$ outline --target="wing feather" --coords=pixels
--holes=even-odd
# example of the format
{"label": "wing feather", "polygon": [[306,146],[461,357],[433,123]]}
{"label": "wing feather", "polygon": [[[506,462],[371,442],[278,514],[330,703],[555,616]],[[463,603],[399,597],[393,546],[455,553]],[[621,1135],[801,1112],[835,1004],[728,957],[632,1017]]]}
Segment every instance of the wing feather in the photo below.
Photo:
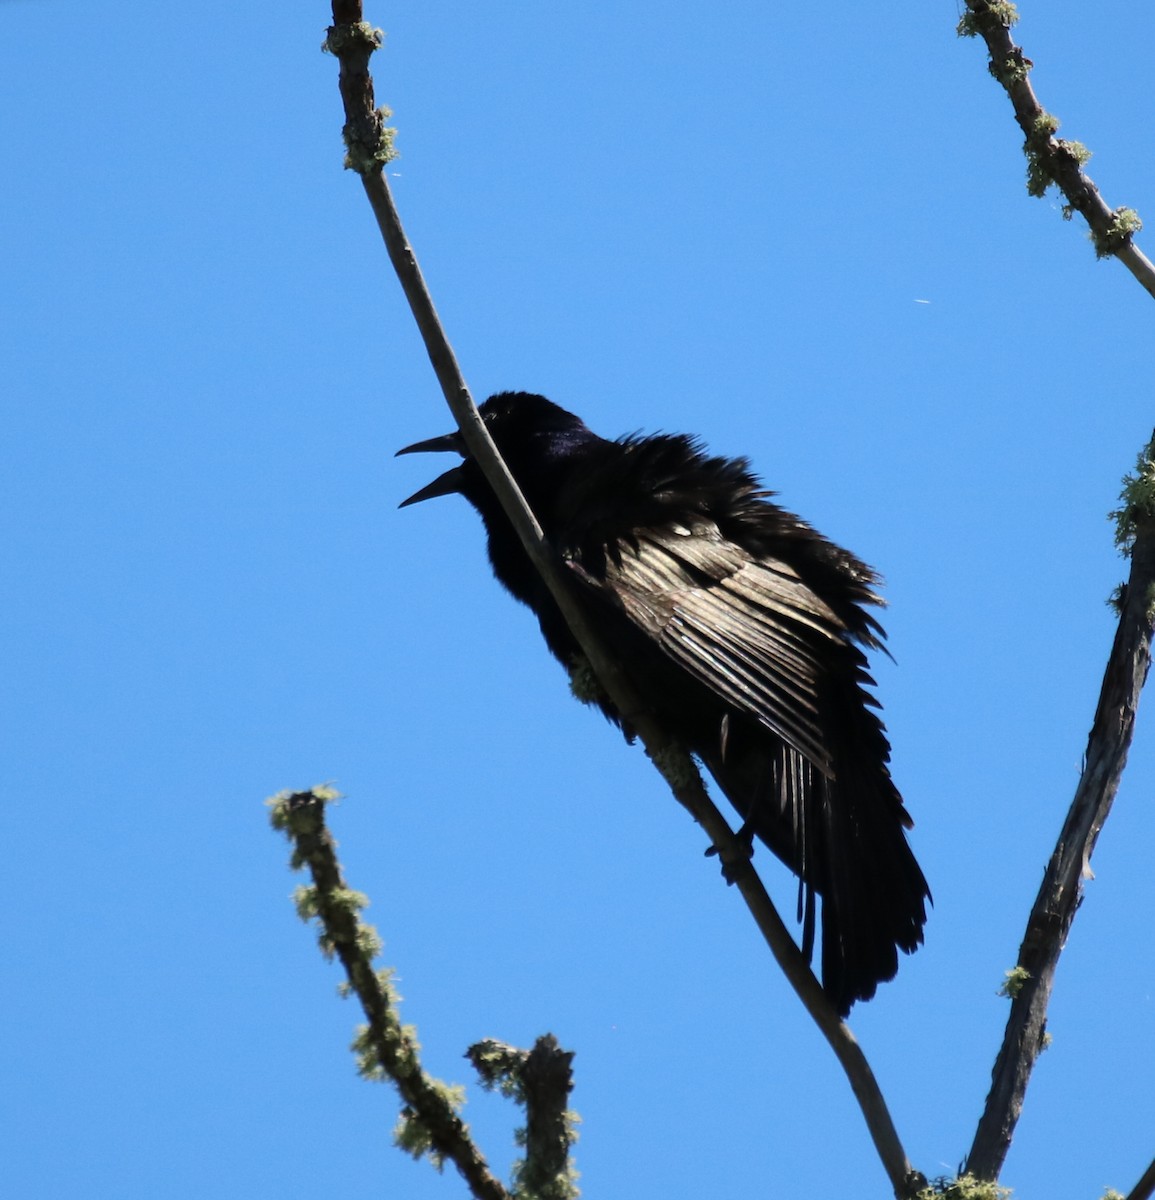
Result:
{"label": "wing feather", "polygon": [[713,522],[699,521],[690,530],[675,525],[637,530],[611,546],[599,546],[591,557],[601,568],[596,574],[583,568],[579,553],[568,556],[580,579],[610,600],[670,658],[740,712],[754,718],[826,776],[832,774],[834,756],[823,727],[819,695],[825,661],[835,643],[844,646],[848,631],[833,610],[809,589],[790,566],[773,559],[757,558],[737,544],[724,538]]}

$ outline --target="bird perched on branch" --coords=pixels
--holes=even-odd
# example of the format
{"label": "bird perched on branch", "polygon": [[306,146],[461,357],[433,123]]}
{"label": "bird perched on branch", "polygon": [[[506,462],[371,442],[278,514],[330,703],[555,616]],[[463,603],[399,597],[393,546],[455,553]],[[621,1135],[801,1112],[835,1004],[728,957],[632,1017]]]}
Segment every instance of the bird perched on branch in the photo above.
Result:
{"label": "bird perched on branch", "polygon": [[[841,1015],[896,974],[899,948],[909,954],[921,943],[929,889],[903,833],[912,824],[888,770],[889,747],[861,647],[879,648],[883,631],[864,605],[879,604],[874,571],[771,500],[743,459],[712,458],[690,437],[663,435],[601,439],[575,416],[537,394],[508,392],[489,397],[479,412],[594,627],[661,726],[703,763],[743,819],[743,832],[764,842],[798,877],[803,950],[809,957],[815,938],[815,897],[821,897],[822,985]],[[465,460],[404,501],[402,507],[446,494],[461,493],[479,513],[487,530],[490,561],[500,583],[535,612],[553,656],[572,671],[581,650],[459,432],[408,446],[400,452],[455,451]],[[598,703],[611,721],[623,725],[610,699]]]}

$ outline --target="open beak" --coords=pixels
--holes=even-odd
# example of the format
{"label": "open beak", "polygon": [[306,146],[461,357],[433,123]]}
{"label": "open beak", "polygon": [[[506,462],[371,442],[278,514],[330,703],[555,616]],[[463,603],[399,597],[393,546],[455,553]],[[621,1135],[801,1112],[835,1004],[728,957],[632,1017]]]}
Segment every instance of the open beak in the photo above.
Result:
{"label": "open beak", "polygon": [[[462,466],[455,466],[424,487],[400,503],[399,507],[406,507],[436,497],[460,492],[463,479]],[[439,452],[452,451],[464,456],[465,452],[463,439],[458,431],[454,433],[421,441],[408,446],[396,452],[396,456],[421,452]]]}

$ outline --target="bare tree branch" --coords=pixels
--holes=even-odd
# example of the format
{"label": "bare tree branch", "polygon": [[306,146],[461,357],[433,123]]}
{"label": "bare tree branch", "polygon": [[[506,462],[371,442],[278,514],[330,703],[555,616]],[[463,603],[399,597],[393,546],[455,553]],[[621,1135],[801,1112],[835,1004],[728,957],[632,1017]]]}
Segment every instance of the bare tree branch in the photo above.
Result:
{"label": "bare tree branch", "polygon": [[334,22],[325,45],[340,61],[340,87],[346,114],[347,165],[359,173],[394,268],[408,300],[448,405],[457,421],[469,451],[481,467],[604,689],[628,726],[635,731],[678,800],[703,827],[720,856],[728,878],[735,882],[776,960],[837,1055],[859,1103],[876,1148],[897,1196],[907,1195],[922,1179],[912,1170],[870,1067],[848,1027],[839,1019],[777,913],[743,846],[709,798],[695,763],[652,719],[620,665],[605,651],[571,593],[567,581],[547,550],[539,527],[477,413],[403,228],[381,166],[392,153],[384,111],[376,108],[368,62],[381,37],[363,22],[361,0],[332,0]]}
{"label": "bare tree branch", "polygon": [[[1138,698],[1149,669],[1152,626],[1151,590],[1155,577],[1155,523],[1150,494],[1152,445],[1140,459],[1139,479],[1130,483],[1145,495],[1124,496],[1124,515],[1130,523],[1131,574],[1122,599],[1119,624],[1105,674],[1079,784],[1029,918],[1009,992],[1012,1002],[1004,1039],[992,1073],[992,1084],[967,1161],[967,1171],[979,1179],[997,1180],[1008,1151],[1035,1061],[1046,1043],[1046,1014],[1057,964],[1082,896],[1082,881],[1091,875],[1089,863],[1100,830],[1109,813],[1130,746]],[[989,71],[1006,90],[1025,138],[1029,192],[1041,196],[1053,182],[1066,197],[1065,217],[1079,211],[1087,220],[1097,255],[1119,257],[1149,294],[1155,296],[1155,268],[1133,243],[1133,234],[1142,227],[1137,214],[1129,208],[1110,209],[1082,167],[1091,155],[1081,144],[1054,137],[1060,123],[1039,104],[1028,78],[1033,65],[1009,34],[1017,19],[1015,5],[1004,0],[966,0],[966,11],[958,26],[961,36],[982,36],[990,55]]]}
{"label": "bare tree branch", "polygon": [[1034,1064],[1046,1041],[1046,1014],[1057,964],[1082,897],[1082,882],[1091,875],[1089,863],[1100,831],[1110,811],[1131,743],[1139,696],[1149,670],[1152,629],[1152,602],[1155,595],[1155,481],[1155,438],[1140,457],[1138,476],[1128,478],[1120,520],[1123,538],[1131,544],[1131,573],[1122,595],[1120,616],[1087,746],[1082,775],[1029,918],[1014,974],[1011,1008],[1002,1044],[992,1072],[992,1084],[967,1161],[967,1171],[982,1180],[997,1180],[1008,1151]]}
{"label": "bare tree branch", "polygon": [[308,866],[314,886],[298,890],[298,911],[304,919],[316,918],[321,926],[320,943],[327,956],[337,955],[345,969],[350,990],[358,996],[368,1022],[355,1041],[363,1076],[391,1079],[406,1106],[397,1140],[412,1153],[430,1152],[436,1161],[453,1161],[476,1200],[510,1200],[509,1193],[491,1171],[457,1111],[455,1090],[428,1075],[421,1065],[413,1031],[401,1025],[388,972],[375,970],[372,963],[381,945],[375,931],[358,918],[366,898],[348,887],[335,854],[334,843],[326,827],[324,808],[337,794],[328,789],[279,794],[269,801],[272,824],[294,843],[293,867]]}
{"label": "bare tree branch", "polygon": [[1028,78],[1033,64],[1013,40],[1009,31],[1018,18],[1015,5],[1004,0],[966,0],[966,11],[958,27],[961,36],[982,36],[989,52],[991,74],[1001,83],[1011,100],[1018,123],[1026,139],[1024,148],[1028,161],[1028,191],[1040,197],[1053,182],[1067,199],[1066,217],[1076,210],[1087,220],[1098,257],[1114,256],[1122,262],[1149,293],[1155,297],[1155,266],[1133,243],[1133,234],[1143,227],[1136,212],[1126,207],[1111,210],[1082,166],[1091,156],[1082,144],[1054,137],[1060,122],[1040,106]]}

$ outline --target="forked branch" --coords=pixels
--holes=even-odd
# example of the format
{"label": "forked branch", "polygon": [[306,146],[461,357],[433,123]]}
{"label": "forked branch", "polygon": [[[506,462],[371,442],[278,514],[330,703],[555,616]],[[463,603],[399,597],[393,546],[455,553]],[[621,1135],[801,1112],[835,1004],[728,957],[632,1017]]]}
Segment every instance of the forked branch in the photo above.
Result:
{"label": "forked branch", "polygon": [[491,1171],[458,1112],[462,1098],[458,1090],[430,1077],[423,1069],[414,1032],[401,1024],[389,972],[375,969],[372,963],[381,946],[375,931],[359,919],[366,897],[347,887],[325,820],[325,805],[337,797],[330,789],[317,788],[307,792],[278,794],[269,801],[271,823],[294,844],[293,866],[310,870],[313,885],[297,890],[298,913],[305,919],[316,919],[320,926],[319,943],[328,957],[337,956],[346,972],[349,992],[358,997],[367,1020],[353,1045],[358,1054],[360,1074],[371,1079],[391,1079],[405,1104],[397,1136],[399,1143],[413,1154],[429,1153],[437,1162],[450,1161],[456,1166],[476,1200],[511,1200],[508,1192]]}

